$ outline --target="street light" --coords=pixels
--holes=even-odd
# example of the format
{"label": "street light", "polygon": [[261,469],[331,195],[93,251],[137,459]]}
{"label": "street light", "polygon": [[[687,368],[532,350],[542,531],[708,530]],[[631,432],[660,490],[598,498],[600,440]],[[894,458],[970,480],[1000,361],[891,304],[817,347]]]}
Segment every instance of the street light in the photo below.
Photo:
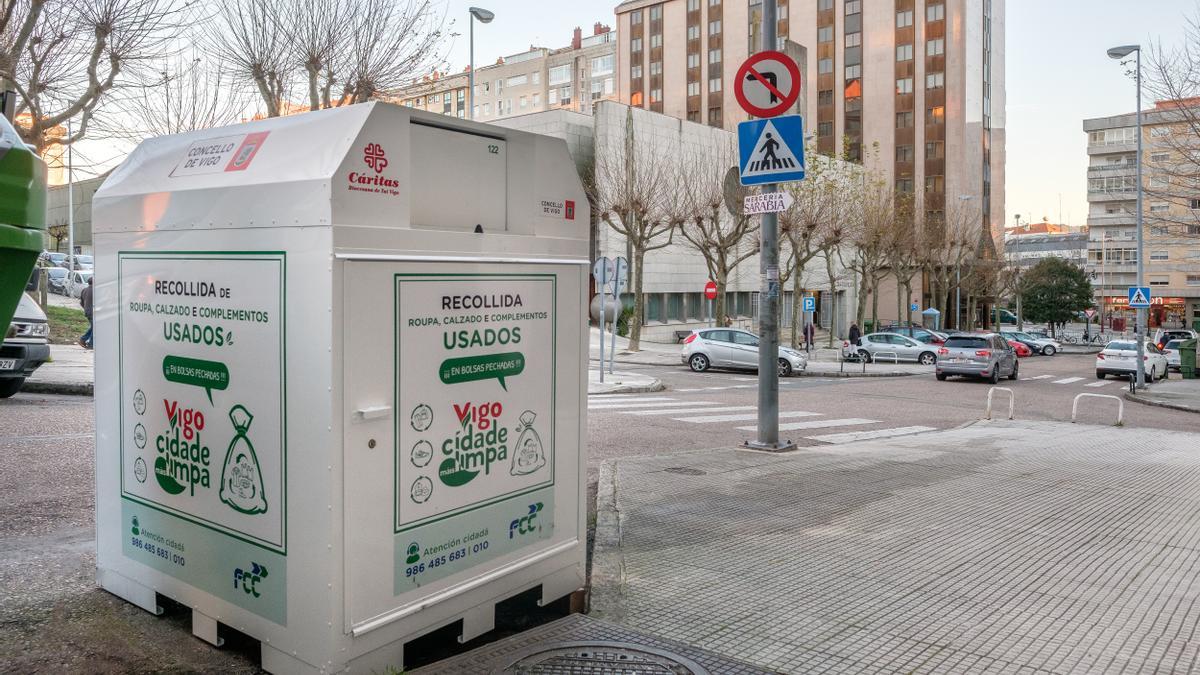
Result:
{"label": "street light", "polygon": [[470,7],[469,12],[470,16],[469,21],[470,26],[469,33],[469,52],[470,56],[469,73],[469,90],[468,119],[474,120],[474,96],[475,90],[474,79],[474,61],[473,28],[475,19],[484,24],[490,23],[495,18],[495,14],[488,10],[477,7]]}
{"label": "street light", "polygon": [[[1135,78],[1136,84],[1137,155],[1136,160],[1136,180],[1137,184],[1136,203],[1136,277],[1135,286],[1139,287],[1143,286],[1144,272],[1143,256],[1144,240],[1143,226],[1142,135],[1141,91],[1140,45],[1124,45],[1111,48],[1106,52],[1109,57],[1116,60],[1121,60],[1136,52]],[[1136,388],[1142,389],[1145,385],[1144,346],[1143,342],[1147,329],[1146,323],[1147,313],[1146,308],[1137,308],[1136,313],[1135,333],[1136,353]]]}

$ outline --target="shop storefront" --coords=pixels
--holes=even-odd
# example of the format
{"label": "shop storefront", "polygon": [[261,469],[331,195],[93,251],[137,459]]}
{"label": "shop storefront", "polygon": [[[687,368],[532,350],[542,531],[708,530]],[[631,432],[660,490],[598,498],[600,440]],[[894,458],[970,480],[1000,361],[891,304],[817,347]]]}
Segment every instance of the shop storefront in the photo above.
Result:
{"label": "shop storefront", "polygon": [[[1183,327],[1191,324],[1189,316],[1197,312],[1196,318],[1200,320],[1200,301],[1181,297],[1155,296],[1151,300],[1151,305],[1148,315],[1148,327],[1152,329],[1160,327]],[[1104,298],[1104,313],[1106,325],[1113,326],[1112,320],[1124,320],[1126,326],[1132,329],[1137,311],[1129,308],[1127,296],[1109,296]]]}

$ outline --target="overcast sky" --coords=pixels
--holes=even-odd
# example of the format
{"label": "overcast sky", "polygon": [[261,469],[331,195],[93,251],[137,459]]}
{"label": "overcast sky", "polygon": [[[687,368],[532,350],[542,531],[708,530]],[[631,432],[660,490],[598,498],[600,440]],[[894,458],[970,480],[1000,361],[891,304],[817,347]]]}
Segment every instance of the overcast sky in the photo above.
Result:
{"label": "overcast sky", "polygon": [[[1119,63],[1106,58],[1108,46],[1161,40],[1170,45],[1182,39],[1183,17],[1197,8],[1193,0],[1007,0],[1007,225],[1018,212],[1024,220],[1061,219],[1070,224],[1081,225],[1086,223],[1086,137],[1081,127],[1083,119],[1134,111],[1136,90]],[[497,14],[491,25],[476,25],[475,56],[480,65],[494,62],[497,57],[519,53],[533,45],[554,48],[568,45],[576,25],[587,35],[596,21],[613,25],[616,0],[448,0],[447,11],[455,34],[448,58],[451,70],[461,70],[468,62],[468,7],[476,3]],[[109,144],[91,144],[80,149],[100,164],[110,163],[116,153]]]}

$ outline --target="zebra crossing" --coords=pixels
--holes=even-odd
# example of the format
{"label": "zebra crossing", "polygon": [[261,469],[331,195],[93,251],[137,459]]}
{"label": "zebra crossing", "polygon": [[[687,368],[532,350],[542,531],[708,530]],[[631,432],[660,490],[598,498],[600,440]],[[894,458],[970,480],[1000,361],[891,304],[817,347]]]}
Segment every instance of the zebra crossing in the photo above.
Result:
{"label": "zebra crossing", "polygon": [[[665,418],[682,425],[703,425],[706,430],[724,424],[730,431],[753,432],[757,426],[743,424],[757,420],[757,407],[753,405],[730,405],[711,401],[690,399],[682,400],[673,396],[661,395],[642,396],[636,395],[608,394],[588,396],[588,412],[645,417]],[[855,417],[839,418],[812,411],[783,409],[779,412],[781,432],[804,431],[830,431],[802,437],[809,440],[830,444],[848,443],[857,440],[884,438],[933,431],[936,427],[912,426],[836,432],[832,430],[882,424],[880,420]]]}
{"label": "zebra crossing", "polygon": [[[1023,377],[1019,380],[1029,382],[1040,381],[1044,381],[1044,383],[1056,385],[1073,385],[1081,382],[1088,378],[1080,376],[1061,377],[1057,375],[1042,374],[1037,376]],[[1121,385],[1124,381],[1115,379],[1107,379],[1105,380],[1098,380],[1081,386],[1091,389],[1097,389],[1112,385]]]}

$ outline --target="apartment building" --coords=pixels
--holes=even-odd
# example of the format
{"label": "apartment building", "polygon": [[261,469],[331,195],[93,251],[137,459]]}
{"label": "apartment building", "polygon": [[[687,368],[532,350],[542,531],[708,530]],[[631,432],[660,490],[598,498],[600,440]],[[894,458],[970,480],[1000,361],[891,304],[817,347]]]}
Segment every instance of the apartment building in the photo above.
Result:
{"label": "apartment building", "polygon": [[[550,110],[565,110],[590,114],[595,101],[616,98],[616,34],[606,25],[596,23],[590,36],[583,36],[581,28],[576,28],[570,45],[559,49],[532,47],[527,51],[499,58],[495,64],[476,68],[474,109],[476,121],[489,122],[517,115]],[[450,74],[434,73],[387,96],[391,101],[412,107],[462,118],[469,117],[469,67],[461,72]]]}
{"label": "apartment building", "polygon": [[[1004,87],[1004,0],[777,0],[779,49],[793,41],[806,50],[802,96],[807,130],[816,148],[827,155],[844,151],[851,159],[884,172],[900,190],[918,194],[926,212],[945,212],[947,200],[968,199],[982,211],[982,227],[999,245],[1004,211],[1005,92]],[[759,48],[762,0],[629,0],[616,7],[620,101],[667,115],[732,130],[749,116],[736,103],[732,81],[742,61]]]}
{"label": "apartment building", "polygon": [[[1149,327],[1193,325],[1200,321],[1200,186],[1195,182],[1196,168],[1192,124],[1200,115],[1200,99],[1158,102],[1153,109],[1143,112],[1143,172],[1144,282],[1151,287],[1154,302],[1149,312]],[[1083,120],[1083,129],[1088,135],[1088,270],[1092,277],[1098,306],[1102,306],[1105,316],[1124,316],[1131,321],[1134,313],[1127,308],[1127,289],[1136,283],[1137,120],[1135,112],[1121,115]]]}

